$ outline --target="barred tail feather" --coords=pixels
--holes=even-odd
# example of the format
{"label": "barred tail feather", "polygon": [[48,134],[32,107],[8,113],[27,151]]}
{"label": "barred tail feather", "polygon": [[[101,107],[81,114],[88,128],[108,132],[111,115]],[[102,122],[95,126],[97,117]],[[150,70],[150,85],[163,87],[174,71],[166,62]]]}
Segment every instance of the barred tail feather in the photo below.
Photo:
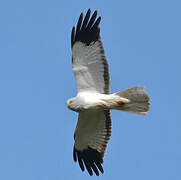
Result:
{"label": "barred tail feather", "polygon": [[149,101],[150,99],[144,87],[140,86],[135,86],[137,87],[133,87],[123,91],[120,91],[120,92],[113,94],[122,98],[125,98],[129,100],[129,102],[119,105],[119,103],[118,102],[118,106],[114,107],[114,109],[120,110],[133,113],[140,114],[147,114],[150,108],[150,104]]}

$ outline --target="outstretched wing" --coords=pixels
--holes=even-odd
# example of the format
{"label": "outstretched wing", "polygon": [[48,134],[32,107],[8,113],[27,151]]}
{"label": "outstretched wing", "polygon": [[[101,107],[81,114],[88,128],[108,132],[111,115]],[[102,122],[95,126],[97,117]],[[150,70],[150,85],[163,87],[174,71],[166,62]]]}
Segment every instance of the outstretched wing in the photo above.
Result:
{"label": "outstretched wing", "polygon": [[112,129],[112,125],[110,115],[110,111],[108,110],[106,111],[96,111],[80,112],[79,115],[78,121],[75,132],[74,137],[75,142],[74,147],[73,153],[74,161],[76,162],[78,158],[79,165],[82,171],[84,171],[84,165],[90,175],[93,175],[93,171],[98,176],[100,170],[103,174],[104,171],[101,164],[103,163],[103,159],[106,148],[111,135]]}
{"label": "outstretched wing", "polygon": [[83,21],[83,13],[81,13],[77,24],[76,30],[75,32],[75,27],[73,27],[71,36],[72,56],[72,63],[74,74],[75,75],[77,84],[78,92],[85,91],[95,91],[100,93],[109,94],[109,73],[108,64],[105,55],[103,45],[100,38],[100,31],[99,24],[101,20],[101,17],[96,18],[97,16],[97,11],[94,12],[91,18],[90,17],[91,10],[89,9]]}

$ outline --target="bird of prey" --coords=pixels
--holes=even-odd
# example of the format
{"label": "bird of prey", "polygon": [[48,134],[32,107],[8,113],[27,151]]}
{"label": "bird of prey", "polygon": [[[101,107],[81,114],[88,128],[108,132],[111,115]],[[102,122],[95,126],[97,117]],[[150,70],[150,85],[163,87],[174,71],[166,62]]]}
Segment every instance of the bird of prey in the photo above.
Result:
{"label": "bird of prey", "polygon": [[77,123],[74,135],[74,142],[73,156],[75,163],[77,160],[82,171],[87,170],[90,175],[94,173],[98,176],[100,172],[104,172],[102,165],[105,152],[112,130],[112,125],[110,111],[112,109],[120,110],[133,113],[142,114],[146,114],[149,110],[150,103],[148,94],[146,92],[144,87],[140,86],[133,87],[116,93],[110,94],[110,84],[109,69],[100,35],[100,30],[99,25],[102,17],[97,17],[97,12],[96,10],[90,18],[91,11],[89,8],[83,20],[83,13],[81,13],[76,27],[72,28],[71,38],[72,58],[72,64],[74,75],[75,75],[78,92],[75,98],[68,99],[67,104],[68,108],[78,113],[78,123]]}

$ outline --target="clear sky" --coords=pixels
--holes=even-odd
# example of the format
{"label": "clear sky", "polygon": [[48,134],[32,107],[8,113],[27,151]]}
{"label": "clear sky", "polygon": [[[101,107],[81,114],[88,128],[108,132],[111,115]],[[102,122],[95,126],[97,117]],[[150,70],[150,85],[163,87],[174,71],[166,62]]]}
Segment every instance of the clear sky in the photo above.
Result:
{"label": "clear sky", "polygon": [[[72,1],[68,0],[64,1],[56,0],[49,1],[45,0],[33,0],[29,1],[17,0],[0,1],[0,180],[72,180],[101,179],[108,180],[112,178],[126,180],[181,180],[181,174],[181,88],[181,1],[172,0],[153,0],[147,1],[143,0],[113,1],[93,0],[89,1],[81,0]],[[113,132],[104,160],[104,175],[89,177],[87,172],[82,173],[78,165],[73,162],[72,152],[73,148],[73,135],[77,120],[77,114],[67,109],[66,100],[75,95],[77,91],[71,65],[70,35],[72,26],[76,24],[80,13],[86,12],[88,8],[98,11],[102,18],[101,25],[101,35],[108,61],[110,65],[111,81],[111,91],[116,92],[137,85],[145,85],[151,98],[151,109],[147,116],[136,115],[116,111],[112,111]]]}

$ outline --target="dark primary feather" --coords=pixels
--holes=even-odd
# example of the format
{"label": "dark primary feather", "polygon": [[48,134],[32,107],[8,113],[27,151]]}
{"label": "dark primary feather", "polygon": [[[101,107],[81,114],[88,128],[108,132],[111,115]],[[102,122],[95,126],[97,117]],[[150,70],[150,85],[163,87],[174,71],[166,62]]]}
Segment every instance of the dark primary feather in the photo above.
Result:
{"label": "dark primary feather", "polygon": [[82,24],[83,17],[83,13],[81,13],[77,24],[76,31],[75,33],[75,27],[72,28],[71,40],[71,44],[72,48],[73,46],[76,41],[80,41],[88,45],[92,42],[94,42],[98,40],[99,38],[99,34],[100,30],[99,27],[98,27],[101,20],[101,17],[98,17],[96,21],[97,13],[97,11],[94,12],[90,20],[89,21],[91,11],[90,8],[87,12],[83,22]]}
{"label": "dark primary feather", "polygon": [[[74,146],[74,152],[73,150],[74,157],[74,161],[76,162],[78,158],[79,165],[82,171],[84,171],[84,166],[85,165],[86,168],[88,172],[92,177],[93,173],[93,170],[97,176],[99,176],[99,172],[98,169],[102,172],[100,173],[104,173],[104,171],[101,164],[103,163],[103,161],[101,153],[100,154],[97,150],[90,148],[92,147],[89,147],[86,149],[82,151],[77,150]],[[83,162],[84,164],[83,166]]]}

